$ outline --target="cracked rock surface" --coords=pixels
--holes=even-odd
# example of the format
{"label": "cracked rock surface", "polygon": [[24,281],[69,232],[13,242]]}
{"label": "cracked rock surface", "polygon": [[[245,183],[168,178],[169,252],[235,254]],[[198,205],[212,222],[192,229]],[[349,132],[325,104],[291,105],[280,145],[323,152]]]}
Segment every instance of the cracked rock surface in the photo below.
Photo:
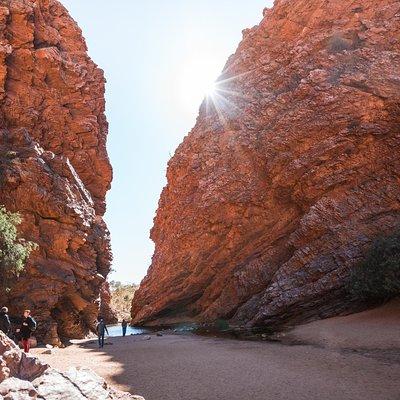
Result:
{"label": "cracked rock surface", "polygon": [[111,255],[108,230],[102,218],[105,211],[105,196],[112,179],[112,171],[106,151],[107,123],[104,113],[104,74],[87,55],[87,48],[80,29],[64,7],[57,0],[0,0],[0,201],[9,211],[20,212],[23,222],[20,227],[21,236],[38,244],[38,250],[32,254],[24,274],[14,286],[11,297],[2,292],[0,298],[2,304],[8,304],[12,315],[19,315],[24,308],[32,309],[38,322],[38,336],[43,336],[55,321],[60,336],[80,338],[87,334],[97,315],[100,290],[110,269]]}
{"label": "cracked rock surface", "polygon": [[396,0],[331,1],[319,0],[277,0],[273,9],[264,9],[264,17],[259,25],[243,31],[243,39],[234,55],[230,57],[219,80],[216,95],[203,102],[195,127],[184,140],[169,163],[167,172],[168,184],[163,190],[151,235],[156,247],[152,264],[133,300],[132,316],[135,324],[158,324],[171,322],[228,320],[233,324],[252,326],[272,326],[321,318],[354,311],[360,307],[344,290],[344,284],[352,267],[359,261],[374,238],[391,232],[400,225],[400,157],[400,3]]}

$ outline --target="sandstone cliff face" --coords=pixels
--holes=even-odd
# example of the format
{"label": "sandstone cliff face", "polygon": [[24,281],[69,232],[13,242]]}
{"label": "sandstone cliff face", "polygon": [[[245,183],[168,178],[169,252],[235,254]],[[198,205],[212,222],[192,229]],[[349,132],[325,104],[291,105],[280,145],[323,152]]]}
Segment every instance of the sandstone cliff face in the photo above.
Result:
{"label": "sandstone cliff face", "polygon": [[168,167],[168,185],[163,191],[151,236],[156,245],[152,264],[134,299],[132,313],[135,323],[158,323],[193,319],[207,322],[220,318],[251,326],[273,325],[329,316],[353,310],[356,306],[342,288],[350,270],[373,238],[391,231],[400,224],[399,152],[400,130],[400,2],[392,0],[335,1],[315,0],[277,0],[273,9],[264,11],[264,17],[260,25],[244,32],[244,37],[236,52],[229,60],[220,79],[218,94],[203,103],[196,125],[177,150]]}
{"label": "sandstone cliff face", "polygon": [[112,297],[110,286],[108,281],[106,281],[101,288],[100,293],[100,308],[99,313],[104,319],[107,324],[114,324],[118,323],[117,311],[113,309],[111,305]]}
{"label": "sandstone cliff face", "polygon": [[21,226],[21,236],[38,244],[39,248],[31,257],[26,273],[16,283],[10,298],[6,299],[3,292],[1,301],[9,304],[12,314],[17,314],[24,308],[31,308],[39,322],[39,333],[46,330],[52,320],[58,322],[58,331],[63,336],[80,337],[87,333],[97,314],[100,289],[110,269],[109,233],[102,219],[105,209],[105,195],[110,186],[112,171],[106,151],[107,122],[104,113],[104,73],[88,58],[86,45],[79,28],[62,5],[56,0],[1,0],[0,7],[0,200],[9,210],[20,212],[24,222]]}

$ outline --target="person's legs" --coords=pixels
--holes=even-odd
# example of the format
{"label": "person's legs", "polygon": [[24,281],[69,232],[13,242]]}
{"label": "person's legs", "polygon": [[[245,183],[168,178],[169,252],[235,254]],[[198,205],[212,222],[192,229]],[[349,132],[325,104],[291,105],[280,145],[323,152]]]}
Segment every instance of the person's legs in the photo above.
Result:
{"label": "person's legs", "polygon": [[101,347],[104,347],[104,336],[105,338],[104,334],[104,332],[101,336]]}
{"label": "person's legs", "polygon": [[22,339],[22,342],[24,350],[25,353],[29,353],[30,347],[30,343],[29,339]]}
{"label": "person's legs", "polygon": [[99,349],[101,346],[101,336],[99,333],[98,338]]}
{"label": "person's legs", "polygon": [[123,327],[123,335],[125,338],[127,329],[126,327]]}

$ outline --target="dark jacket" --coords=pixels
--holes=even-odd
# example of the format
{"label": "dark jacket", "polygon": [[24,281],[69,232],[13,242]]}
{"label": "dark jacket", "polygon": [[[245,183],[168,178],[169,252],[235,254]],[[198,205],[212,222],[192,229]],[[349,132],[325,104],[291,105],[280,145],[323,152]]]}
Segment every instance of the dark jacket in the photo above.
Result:
{"label": "dark jacket", "polygon": [[26,318],[24,317],[21,324],[20,333],[21,338],[25,340],[30,338],[31,335],[34,330],[36,330],[36,323],[34,319],[30,316]]}
{"label": "dark jacket", "polygon": [[10,332],[10,329],[11,325],[9,317],[6,312],[0,312],[0,330],[4,332],[7,336]]}
{"label": "dark jacket", "polygon": [[107,334],[109,334],[106,324],[105,325],[104,321],[99,321],[97,325],[97,332],[99,336],[104,336],[106,331]]}

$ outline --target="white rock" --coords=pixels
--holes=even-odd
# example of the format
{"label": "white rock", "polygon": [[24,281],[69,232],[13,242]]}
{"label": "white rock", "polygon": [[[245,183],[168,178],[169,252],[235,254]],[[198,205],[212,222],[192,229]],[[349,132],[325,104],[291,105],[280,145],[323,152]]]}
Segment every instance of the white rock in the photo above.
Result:
{"label": "white rock", "polygon": [[0,396],[1,400],[5,396],[7,400],[32,400],[37,398],[37,392],[31,382],[22,380],[15,378],[9,378],[5,380],[0,384]]}
{"label": "white rock", "polygon": [[43,375],[33,381],[33,384],[37,391],[40,398],[47,400],[86,400],[86,399],[77,387],[68,379],[62,374],[51,368],[46,371]]}
{"label": "white rock", "polygon": [[107,384],[104,379],[99,376],[93,371],[88,368],[71,368],[65,375],[72,383],[78,387],[82,394],[90,400],[107,399],[109,396],[109,391],[107,388]]}

